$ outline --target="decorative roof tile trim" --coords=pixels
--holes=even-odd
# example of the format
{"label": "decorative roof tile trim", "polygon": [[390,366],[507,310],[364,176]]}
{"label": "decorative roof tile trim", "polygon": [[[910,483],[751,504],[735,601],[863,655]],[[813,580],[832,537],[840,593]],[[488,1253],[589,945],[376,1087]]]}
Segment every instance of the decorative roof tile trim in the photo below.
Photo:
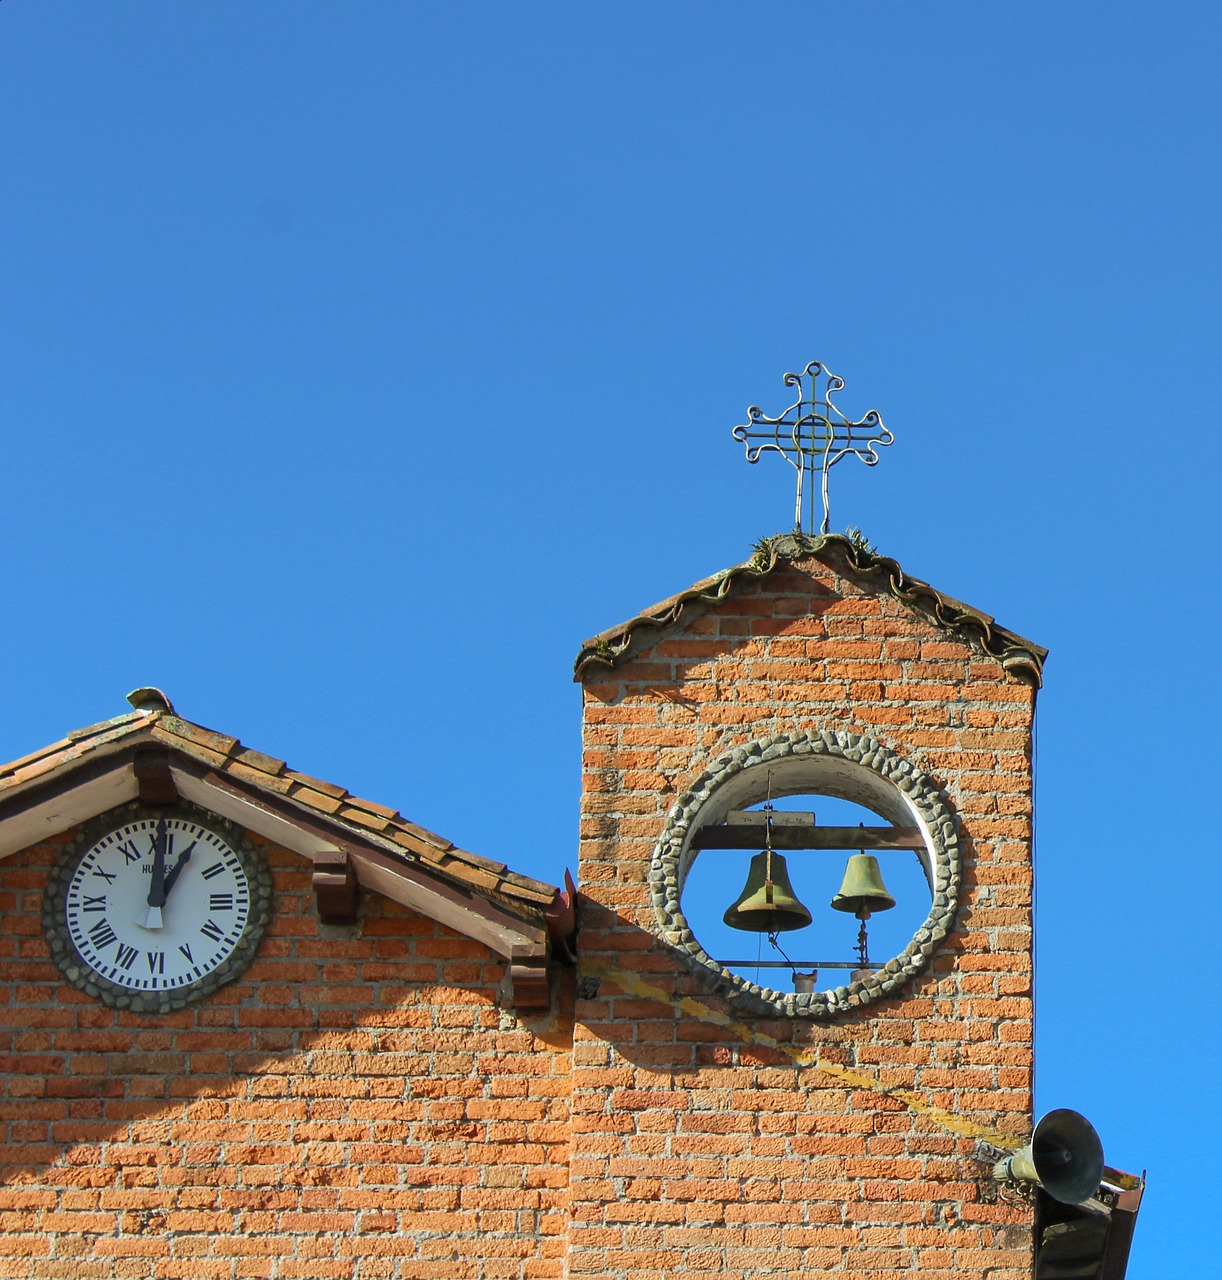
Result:
{"label": "decorative roof tile trim", "polygon": [[51,745],[0,767],[0,796],[106,751],[123,749],[138,741],[154,741],[239,782],[277,794],[308,811],[323,815],[357,833],[373,836],[443,874],[457,884],[531,912],[545,911],[557,902],[561,891],[555,886],[509,870],[504,864],[458,848],[451,842],[402,817],[395,809],[350,795],[344,788],[289,769],[283,761],[243,746],[238,739],[209,730],[168,711],[131,712],[72,733]]}
{"label": "decorative roof tile trim", "polygon": [[908,576],[895,560],[864,549],[840,534],[814,536],[792,532],[761,540],[751,560],[720,572],[663,601],[626,622],[602,632],[583,643],[574,665],[574,679],[579,682],[592,667],[614,668],[639,646],[636,642],[648,643],[658,633],[677,624],[690,606],[718,603],[746,584],[766,577],[780,563],[817,555],[852,577],[868,582],[879,581],[892,595],[946,632],[975,646],[1019,680],[1039,688],[1047,649],[999,625],[989,615],[934,589],[927,582]]}

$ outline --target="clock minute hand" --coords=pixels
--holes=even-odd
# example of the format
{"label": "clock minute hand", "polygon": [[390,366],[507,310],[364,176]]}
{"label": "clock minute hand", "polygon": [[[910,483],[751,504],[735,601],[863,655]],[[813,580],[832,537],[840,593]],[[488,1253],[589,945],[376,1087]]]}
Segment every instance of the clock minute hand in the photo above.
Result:
{"label": "clock minute hand", "polygon": [[150,888],[147,897],[148,910],[142,926],[149,929],[160,929],[162,925],[162,909],[165,903],[167,889],[165,873],[166,837],[166,823],[163,818],[158,823],[153,844],[153,861]]}
{"label": "clock minute hand", "polygon": [[194,839],[181,854],[165,879],[163,902],[169,895],[189,860],[198,841]]}

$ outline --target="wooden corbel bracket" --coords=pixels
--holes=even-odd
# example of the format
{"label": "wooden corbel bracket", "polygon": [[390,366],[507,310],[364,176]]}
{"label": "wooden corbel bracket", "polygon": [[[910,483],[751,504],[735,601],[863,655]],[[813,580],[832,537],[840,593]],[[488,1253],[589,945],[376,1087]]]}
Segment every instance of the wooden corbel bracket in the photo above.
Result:
{"label": "wooden corbel bracket", "polygon": [[510,998],[515,1009],[522,1012],[550,1008],[550,992],[548,974],[548,960],[545,948],[531,949],[515,947],[511,956],[508,971]]}
{"label": "wooden corbel bracket", "polygon": [[337,861],[315,862],[312,878],[318,913],[322,922],[328,924],[353,924],[357,918],[360,896],[360,886],[351,861],[346,858]]}
{"label": "wooden corbel bracket", "polygon": [[139,799],[143,804],[157,806],[178,804],[181,799],[170,768],[170,751],[165,748],[151,745],[138,748],[131,761],[137,784]]}

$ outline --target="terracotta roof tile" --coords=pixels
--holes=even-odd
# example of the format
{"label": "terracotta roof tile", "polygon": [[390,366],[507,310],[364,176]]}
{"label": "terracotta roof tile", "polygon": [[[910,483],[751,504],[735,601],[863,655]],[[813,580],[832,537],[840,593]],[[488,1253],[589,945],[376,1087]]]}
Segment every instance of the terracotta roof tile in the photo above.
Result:
{"label": "terracotta roof tile", "polygon": [[244,747],[239,744],[233,752],[234,759],[243,765],[275,778],[284,772],[286,768],[285,762],[248,747]]}
{"label": "terracotta roof tile", "polygon": [[[145,717],[139,717],[138,722],[118,724],[113,721],[94,727],[94,736],[88,739],[69,734],[68,745],[47,754],[43,757],[47,767],[28,765],[15,771],[8,781],[13,787],[18,786],[48,771],[52,772],[68,763],[85,757],[103,747],[139,733],[146,733],[150,727]],[[5,770],[0,770],[1,778]]]}
{"label": "terracotta roof tile", "polygon": [[308,787],[298,785],[293,787],[288,793],[290,799],[305,804],[322,812],[330,814],[338,813],[343,803],[337,798],[325,795]]}
{"label": "terracotta roof tile", "polygon": [[401,828],[390,828],[386,833],[394,842],[404,848],[416,853],[422,853],[430,848],[424,845],[412,834]]}
{"label": "terracotta roof tile", "polygon": [[224,764],[224,772],[228,775],[277,792],[288,796],[294,784],[289,778],[270,774],[257,768],[251,768],[235,759],[231,759]]}
{"label": "terracotta roof tile", "polygon": [[377,815],[392,821],[400,820],[401,816],[396,809],[370,801],[349,795],[345,798],[347,804],[361,808],[372,814]]}
{"label": "terracotta roof tile", "polygon": [[443,870],[455,871],[459,869],[453,864],[461,862],[461,877],[474,886],[496,891],[502,878],[492,873],[472,866],[464,860],[455,859],[447,855],[438,860],[437,865]]}
{"label": "terracotta roof tile", "polygon": [[14,786],[22,784],[54,771],[65,763],[78,758],[85,753],[72,747],[53,755],[37,758],[13,772],[10,779]]}
{"label": "terracotta roof tile", "polygon": [[229,762],[228,755],[211,749],[201,743],[176,732],[165,732],[159,724],[154,730],[153,737],[167,746],[212,767],[223,769]]}
{"label": "terracotta roof tile", "polygon": [[557,887],[511,871],[503,863],[457,848],[451,841],[406,819],[396,809],[350,795],[344,788],[289,769],[283,761],[242,745],[237,739],[192,723],[169,711],[142,711],[131,713],[78,730],[40,750],[0,767],[0,794],[62,770],[69,773],[75,765],[114,743],[112,751],[150,740],[248,786],[275,792],[290,801],[398,848],[433,867],[452,880],[472,890],[534,912],[549,908],[560,893]]}
{"label": "terracotta roof tile", "polygon": [[399,824],[403,830],[425,845],[440,850],[447,850],[454,847],[450,841],[406,819],[402,819]]}
{"label": "terracotta roof tile", "polygon": [[[75,731],[42,749],[0,766],[0,791],[18,787],[33,778],[66,765],[109,743],[151,727],[151,722],[145,717],[133,713],[108,721],[100,722],[85,729]],[[45,769],[40,762],[47,762]]]}
{"label": "terracotta roof tile", "polygon": [[348,793],[345,789],[293,770],[288,770],[288,776],[294,781],[314,790],[337,799],[346,797]]}
{"label": "terracotta roof tile", "polygon": [[132,711],[111,719],[69,732],[66,739],[73,742],[104,735],[111,730],[125,726],[135,721],[147,719],[141,712]]}
{"label": "terracotta roof tile", "polygon": [[454,846],[450,846],[449,850],[445,851],[442,856],[452,856],[473,866],[498,875],[502,875],[508,870],[505,864]]}
{"label": "terracotta roof tile", "polygon": [[164,714],[158,717],[159,727],[181,738],[224,756],[230,755],[240,744],[239,739],[210,730],[187,721],[176,715]]}
{"label": "terracotta roof tile", "polygon": [[513,886],[515,892],[515,896],[522,897],[535,902],[544,907],[550,905],[556,897],[556,890],[549,884],[512,872],[507,872],[504,878],[506,884]]}
{"label": "terracotta roof tile", "polygon": [[22,768],[37,761],[50,757],[57,756],[72,744],[71,739],[65,738],[38,751],[32,752],[0,767],[0,785],[3,785],[4,779],[19,772]]}
{"label": "terracotta roof tile", "polygon": [[339,816],[346,820],[375,831],[383,831],[390,825],[386,818],[369,812],[362,807],[354,805],[348,802],[343,802],[339,808]]}

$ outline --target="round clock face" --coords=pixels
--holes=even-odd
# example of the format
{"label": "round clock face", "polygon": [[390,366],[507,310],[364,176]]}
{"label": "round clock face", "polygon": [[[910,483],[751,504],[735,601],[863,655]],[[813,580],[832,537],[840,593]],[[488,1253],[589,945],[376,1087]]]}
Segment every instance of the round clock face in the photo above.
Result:
{"label": "round clock face", "polygon": [[69,845],[48,886],[42,921],[53,958],[70,982],[113,1007],[163,1013],[203,997],[240,974],[253,957],[265,927],[270,900],[270,878],[265,863],[237,828],[211,814],[183,808],[161,811],[129,806],[91,824]]}

